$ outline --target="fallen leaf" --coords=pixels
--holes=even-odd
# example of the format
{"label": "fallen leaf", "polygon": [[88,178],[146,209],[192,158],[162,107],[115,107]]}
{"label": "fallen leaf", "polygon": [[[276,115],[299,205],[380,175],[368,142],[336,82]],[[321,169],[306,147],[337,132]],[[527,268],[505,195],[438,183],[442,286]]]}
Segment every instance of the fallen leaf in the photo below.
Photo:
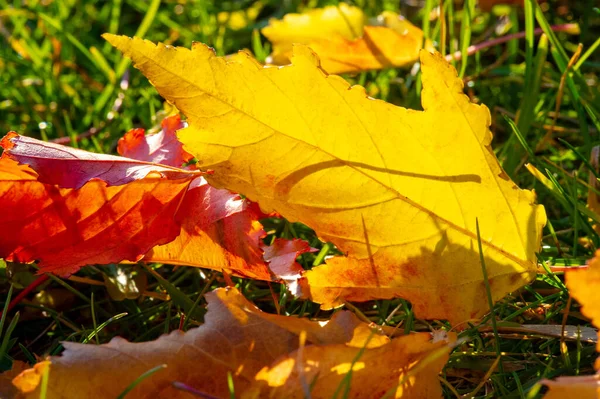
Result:
{"label": "fallen leaf", "polygon": [[[345,345],[312,345],[289,354],[277,360],[273,366],[262,369],[256,376],[256,381],[249,390],[242,395],[243,399],[256,398],[307,398],[305,389],[310,388],[311,398],[336,398],[339,387],[349,383],[349,388],[345,397],[352,398],[380,398],[390,391],[387,397],[400,398],[441,398],[442,392],[437,376],[449,358],[449,349],[446,342],[432,343],[430,333],[417,333],[393,340],[387,345],[361,352],[360,348],[349,348]],[[425,367],[418,367],[426,362]],[[344,380],[351,377],[349,381]]]}
{"label": "fallen leaf", "polygon": [[239,196],[226,190],[213,188],[202,177],[190,187],[183,200],[175,217],[175,221],[182,226],[178,236],[170,243],[154,247],[142,258],[146,262],[153,262],[202,267],[220,271],[224,269],[229,273],[237,276],[265,280],[275,280],[263,258],[263,253],[261,249],[261,239],[264,234],[262,226],[258,220],[261,216],[260,212]]}
{"label": "fallen leaf", "polygon": [[[570,293],[581,305],[581,313],[590,319],[592,323],[595,327],[600,328],[600,306],[598,306],[600,299],[600,250],[598,250],[594,258],[589,261],[589,268],[570,271],[565,272],[565,281]],[[542,383],[550,388],[549,392],[544,396],[544,399],[550,399],[572,397],[576,397],[580,399],[600,397],[600,372],[594,375],[570,377],[560,377],[554,380],[543,380]],[[595,370],[600,370],[600,359],[596,359]],[[600,339],[596,343],[596,350],[600,353]]]}
{"label": "fallen leaf", "polygon": [[600,375],[596,374],[595,375],[567,377],[559,377],[554,380],[542,380],[541,383],[549,387],[549,392],[544,395],[544,399],[563,399],[567,398],[588,399],[598,399],[600,396]]}
{"label": "fallen leaf", "polygon": [[455,323],[480,316],[489,310],[479,256],[476,222],[481,226],[481,240],[493,300],[497,300],[530,281],[536,275],[536,256],[546,218],[543,207],[536,205],[534,192],[519,189],[501,169],[491,148],[490,115],[486,107],[470,103],[456,72],[440,55],[421,51],[424,111],[409,110],[366,97],[363,87],[350,87],[343,79],[324,73],[315,54],[306,46],[296,45],[291,67],[263,68],[251,59],[228,63],[203,44],[195,44],[192,49],[176,48],[121,36],[105,35],[106,39],[130,57],[164,97],[188,116],[189,126],[177,134],[187,150],[198,157],[200,167],[215,170],[207,179],[212,184],[244,194],[267,212],[274,210],[290,220],[303,222],[314,229],[323,239],[331,241],[350,256],[334,258],[304,274],[312,298],[327,308],[338,306],[345,300],[363,301],[378,298],[402,297],[412,301],[418,317],[448,319]]}
{"label": "fallen leaf", "polygon": [[[600,328],[600,296],[600,250],[596,252],[594,258],[590,260],[588,269],[568,271],[565,274],[565,281],[570,293],[581,305],[581,313],[590,319],[593,325]],[[597,349],[600,353],[600,342],[597,342]]]}
{"label": "fallen leaf", "polygon": [[59,188],[55,185],[39,183],[37,174],[30,168],[5,157],[0,160],[0,229],[11,234],[3,234],[0,240],[0,256],[10,261],[26,263],[39,260],[40,272],[51,272],[66,277],[85,265],[115,263],[125,260],[136,261],[156,245],[170,242],[179,234],[180,228],[173,218],[187,190],[190,180],[182,179],[174,180],[164,179],[155,174],[123,185],[108,187],[105,182],[97,180],[89,182],[79,189]]}
{"label": "fallen leaf", "polygon": [[270,62],[280,65],[289,63],[289,57],[294,43],[308,44],[314,41],[334,35],[349,40],[360,37],[363,33],[363,27],[366,19],[363,12],[360,8],[341,3],[339,5],[309,10],[301,14],[291,13],[284,16],[282,20],[270,19],[269,25],[261,30],[262,34],[270,40],[273,49]]}
{"label": "fallen leaf", "polygon": [[171,180],[188,179],[199,173],[195,171],[188,171],[164,165],[105,154],[97,154],[81,150],[18,135],[11,131],[2,140],[0,144],[4,150],[2,157],[9,157],[23,164],[29,165],[39,176],[39,180],[44,183],[57,185],[63,188],[81,188],[84,184],[93,179],[101,180],[109,186],[121,185],[145,178],[151,173]]}
{"label": "fallen leaf", "polygon": [[12,384],[23,394],[28,394],[34,391],[38,386],[42,378],[42,375],[47,372],[50,365],[50,361],[43,361],[34,365],[34,367],[23,371],[12,380]]}
{"label": "fallen leaf", "polygon": [[176,167],[180,167],[185,163],[191,160],[193,156],[185,151],[182,145],[178,140],[175,132],[185,126],[178,115],[164,118],[161,124],[162,130],[156,134],[146,135],[144,129],[138,128],[129,130],[119,141],[117,149],[120,155],[138,160],[162,164]]}
{"label": "fallen leaf", "polygon": [[[0,162],[0,182],[4,182],[0,204],[5,211],[0,217],[0,226],[15,233],[0,239],[0,256],[12,261],[25,262],[40,261],[41,272],[52,272],[66,277],[87,264],[105,264],[140,260],[208,268],[240,276],[271,281],[279,279],[264,262],[261,237],[265,234],[258,220],[262,215],[257,208],[236,194],[210,186],[198,171],[170,168],[163,173],[162,164],[177,164],[192,158],[175,139],[174,133],[181,125],[180,118],[165,119],[162,134],[139,136],[138,132],[128,133],[120,144],[120,150],[141,160],[94,154],[62,146],[52,145],[33,139],[10,134],[1,142],[8,148]],[[145,176],[134,173],[128,177],[121,167],[126,164],[136,169],[138,164],[153,170]],[[43,175],[45,181],[64,183],[69,186],[82,186],[78,189],[59,188],[55,185],[40,183],[36,172]],[[287,268],[300,272],[303,268],[289,257]],[[24,162],[32,161],[35,172],[25,165],[19,165],[8,157]],[[100,174],[93,168],[99,164],[105,172]],[[119,186],[107,187],[104,178]],[[57,177],[53,176],[55,171],[65,171]],[[115,158],[115,169],[109,168]],[[74,179],[69,173],[77,171]]]}
{"label": "fallen leaf", "polygon": [[[319,56],[322,68],[329,73],[335,74],[346,73],[354,73],[366,70],[379,69],[409,65],[413,64],[418,60],[419,52],[423,45],[423,32],[401,16],[392,12],[385,12],[377,18],[381,26],[373,26],[365,25],[361,37],[350,38],[338,33],[334,33],[299,42],[307,44]],[[291,46],[286,54],[287,58],[291,57],[292,50]],[[428,42],[427,47],[432,48],[431,43]]]}
{"label": "fallen leaf", "polygon": [[[177,330],[154,341],[142,343],[132,343],[120,338],[114,338],[109,344],[99,345],[64,342],[65,350],[61,356],[51,357],[50,375],[47,399],[70,397],[84,398],[116,397],[141,374],[161,364],[167,364],[166,368],[157,372],[137,385],[128,395],[137,398],[188,398],[190,395],[173,387],[172,382],[184,383],[208,395],[219,397],[229,397],[227,375],[231,372],[236,392],[244,392],[255,380],[255,376],[262,368],[271,364],[278,358],[294,351],[299,347],[298,333],[306,331],[308,342],[348,348],[348,353],[356,353],[356,347],[343,345],[355,336],[354,331],[367,328],[351,312],[337,312],[332,320],[320,322],[263,313],[236,290],[222,288],[207,294],[208,309],[203,326],[184,333]],[[372,329],[370,334],[382,349],[389,345],[389,339]],[[426,344],[425,335],[419,335],[424,347],[435,348],[439,345]],[[26,397],[39,398],[39,390]],[[414,343],[414,338],[408,338],[408,343]]]}
{"label": "fallen leaf", "polygon": [[19,393],[19,389],[12,383],[13,379],[19,375],[24,371],[31,368],[28,364],[22,361],[14,360],[12,364],[11,370],[6,371],[0,374],[0,398],[6,399],[9,398],[16,398]]}

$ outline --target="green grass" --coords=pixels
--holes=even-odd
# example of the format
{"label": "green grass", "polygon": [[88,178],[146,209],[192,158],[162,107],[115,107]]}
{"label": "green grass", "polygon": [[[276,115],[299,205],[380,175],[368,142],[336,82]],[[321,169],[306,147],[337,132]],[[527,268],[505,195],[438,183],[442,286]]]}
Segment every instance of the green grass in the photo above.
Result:
{"label": "green grass", "polygon": [[[466,82],[466,92],[475,102],[486,104],[491,112],[494,149],[509,175],[523,188],[535,188],[549,218],[539,259],[548,272],[531,284],[497,302],[489,315],[458,334],[467,340],[456,349],[442,375],[445,396],[451,398],[476,391],[476,397],[539,398],[544,390],[538,383],[542,378],[593,373],[594,345],[570,341],[562,352],[559,338],[521,336],[501,333],[505,323],[561,324],[566,313],[567,324],[589,325],[574,301],[567,309],[568,295],[562,275],[550,272],[549,266],[584,264],[600,246],[600,239],[594,227],[600,221],[586,206],[589,190],[600,190],[587,182],[599,174],[592,169],[591,149],[600,143],[600,97],[597,82],[600,72],[597,32],[600,27],[600,14],[591,1],[547,3],[541,7],[528,0],[523,8],[499,6],[487,14],[472,6],[467,11],[449,1],[444,2],[448,24],[443,30],[438,21],[424,18],[439,5],[438,1],[427,0],[424,9],[403,5],[402,12],[437,42],[444,31],[447,41],[444,47],[448,54],[494,38],[494,31],[527,32],[523,40],[489,48],[454,63]],[[203,41],[224,55],[248,47],[262,60],[269,52],[269,43],[256,32],[270,19],[298,10],[301,5],[322,6],[336,1],[266,1],[255,22],[236,32],[217,20],[218,12],[249,8],[255,1],[174,1],[96,0],[38,1],[0,0],[0,132],[14,131],[98,152],[115,152],[116,140],[132,127],[153,127],[164,112],[164,104],[148,81],[99,36],[105,32],[139,35],[151,40],[189,47],[193,41]],[[13,359],[33,362],[36,356],[61,353],[61,341],[104,343],[117,335],[136,342],[147,341],[180,327],[191,328],[201,323],[206,310],[203,293],[226,284],[220,272],[156,264],[147,268],[111,265],[86,267],[71,281],[53,277],[36,289],[0,322],[0,371],[9,369]],[[369,94],[401,106],[420,109],[420,80],[405,69],[361,73],[347,78],[366,87]],[[269,286],[262,282],[234,279],[244,295],[265,311],[316,318],[329,317],[316,304],[294,299],[282,286],[273,287],[280,300],[275,305]],[[448,327],[446,322],[417,320],[408,302],[400,299],[353,304],[374,323],[400,326],[406,333]],[[0,296],[5,304],[35,279],[35,266],[0,263]],[[272,236],[306,238],[314,248],[324,246],[306,226],[273,219],[263,223]],[[119,290],[114,283],[118,270],[140,290],[154,294],[137,298],[135,292],[127,292],[129,299],[116,300]],[[354,2],[372,17],[384,10],[398,10],[397,1],[364,0]],[[301,262],[308,269],[334,250],[328,245],[319,253],[302,255]],[[582,34],[551,33],[550,25],[578,22]],[[569,68],[569,61],[581,41],[584,50],[580,60]],[[482,390],[478,387],[500,354],[500,361]],[[531,162],[544,176],[535,177],[523,165]],[[547,36],[535,36],[533,29],[541,26]],[[562,94],[558,116],[553,112]]]}

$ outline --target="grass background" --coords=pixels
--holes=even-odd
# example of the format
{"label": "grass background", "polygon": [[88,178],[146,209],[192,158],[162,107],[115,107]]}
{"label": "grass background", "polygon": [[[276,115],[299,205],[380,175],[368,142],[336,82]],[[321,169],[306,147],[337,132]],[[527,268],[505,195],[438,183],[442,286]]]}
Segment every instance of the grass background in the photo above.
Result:
{"label": "grass background", "polygon": [[[454,63],[465,81],[465,90],[474,102],[487,104],[493,116],[494,148],[505,169],[521,188],[535,188],[549,216],[539,262],[548,267],[583,265],[600,245],[594,203],[587,205],[590,195],[598,192],[593,148],[600,143],[599,53],[600,12],[592,0],[543,2],[539,7],[527,0],[524,6],[476,6],[475,1],[443,1],[446,24],[440,24],[438,0],[392,1],[366,0],[352,2],[373,17],[385,10],[398,11],[422,28],[443,52],[449,53],[487,42],[499,36],[524,31],[527,37],[492,46]],[[208,43],[222,56],[247,47],[262,61],[269,52],[269,43],[258,32],[272,18],[281,18],[284,14],[337,3],[333,1],[228,1],[114,0],[0,1],[0,132],[11,131],[99,152],[115,152],[116,142],[130,127],[155,127],[166,112],[164,103],[147,80],[99,36],[105,32],[142,36],[147,39],[189,47],[194,40]],[[190,328],[202,322],[205,292],[226,283],[218,272],[153,264],[150,268],[111,265],[86,267],[70,280],[54,278],[38,287],[9,314],[0,329],[0,371],[10,369],[13,358],[34,363],[37,356],[61,353],[61,341],[105,343],[117,335],[136,342],[147,341],[178,328]],[[560,272],[550,271],[495,305],[493,313],[459,333],[468,341],[456,349],[441,377],[445,396],[538,398],[544,391],[538,381],[560,375],[591,374],[595,345],[578,341],[562,344],[558,338],[502,333],[502,327],[518,323],[541,325],[588,325],[576,302],[571,303]],[[418,70],[392,69],[345,76],[350,82],[364,85],[370,95],[404,107],[420,109],[420,86]],[[263,310],[302,317],[326,318],[330,315],[311,303],[294,299],[281,286],[272,286],[279,301],[276,305],[267,283],[235,279],[242,292]],[[444,321],[416,320],[408,302],[398,299],[355,304],[350,308],[377,323],[398,326],[406,333],[448,327]],[[300,261],[307,269],[321,260],[333,248],[320,242],[308,227],[273,219],[264,221],[272,236],[306,238],[313,247],[322,248],[321,255],[305,254]],[[35,280],[35,266],[0,262],[0,297],[4,305],[13,296]],[[550,33],[549,25],[579,23],[580,34]],[[547,179],[537,179],[523,166],[526,161],[536,166]],[[581,42],[582,50],[579,61],[568,63]],[[548,41],[532,34],[535,27],[545,30]],[[500,332],[488,329],[492,315],[498,322]],[[502,352],[502,367],[490,370]]]}

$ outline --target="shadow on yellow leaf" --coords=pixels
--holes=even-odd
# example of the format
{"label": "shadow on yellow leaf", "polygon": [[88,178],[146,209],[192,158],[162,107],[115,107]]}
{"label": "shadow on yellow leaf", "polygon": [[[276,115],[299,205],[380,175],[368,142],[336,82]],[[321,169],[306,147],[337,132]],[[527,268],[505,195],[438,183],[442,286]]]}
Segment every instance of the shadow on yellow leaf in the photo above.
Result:
{"label": "shadow on yellow leaf", "polygon": [[[263,386],[262,380],[276,378],[297,392],[301,392],[294,375],[277,372],[287,356],[298,360],[299,336],[304,333],[309,344],[302,347],[302,364],[314,375],[315,361],[320,362],[329,372],[319,376],[314,397],[328,397],[321,394],[331,392],[349,370],[348,366],[368,341],[368,346],[354,367],[364,367],[363,371],[356,369],[353,374],[362,381],[370,370],[376,370],[377,374],[369,376],[369,382],[383,391],[394,387],[407,372],[422,364],[405,383],[419,385],[422,378],[433,396],[439,396],[439,383],[435,380],[447,358],[450,348],[447,341],[432,343],[430,334],[424,333],[405,336],[391,340],[380,331],[360,322],[351,312],[337,312],[330,321],[318,322],[263,313],[247,300],[235,289],[218,289],[206,295],[209,309],[203,325],[185,333],[175,331],[152,342],[132,343],[117,337],[105,345],[81,344],[64,342],[65,350],[62,356],[51,357],[47,399],[68,397],[81,398],[116,397],[141,375],[150,369],[164,364],[166,367],[143,380],[128,395],[137,398],[188,398],[190,394],[177,388],[175,383],[184,384],[204,394],[222,398],[229,397],[227,378],[231,373],[236,393],[247,395],[258,390],[272,397],[289,397],[287,392],[274,388],[272,392]],[[352,392],[364,392],[362,384],[353,384]],[[26,397],[39,398],[39,388]],[[434,360],[421,363],[429,355],[436,355]],[[29,369],[20,376],[33,373]],[[409,394],[408,384],[403,392]]]}
{"label": "shadow on yellow leaf", "polygon": [[440,55],[421,50],[424,111],[410,110],[367,97],[362,86],[350,87],[346,81],[323,71],[315,54],[308,47],[297,44],[291,66],[265,69],[250,58],[227,62],[204,45],[196,44],[191,50],[158,45],[139,39],[110,35],[104,37],[133,60],[161,94],[188,116],[189,127],[177,132],[186,149],[200,159],[199,167],[215,170],[207,179],[211,184],[245,194],[268,212],[274,210],[290,220],[303,222],[349,255],[345,258],[336,258],[304,275],[301,280],[309,286],[310,296],[329,307],[339,305],[346,296],[356,300],[401,296],[418,305],[417,317],[448,319],[455,324],[488,312],[475,223],[481,225],[481,241],[494,301],[529,282],[536,274],[536,256],[546,218],[543,207],[536,205],[534,192],[519,189],[502,170],[491,148],[490,115],[487,107],[474,104],[462,93],[463,85],[456,72]]}

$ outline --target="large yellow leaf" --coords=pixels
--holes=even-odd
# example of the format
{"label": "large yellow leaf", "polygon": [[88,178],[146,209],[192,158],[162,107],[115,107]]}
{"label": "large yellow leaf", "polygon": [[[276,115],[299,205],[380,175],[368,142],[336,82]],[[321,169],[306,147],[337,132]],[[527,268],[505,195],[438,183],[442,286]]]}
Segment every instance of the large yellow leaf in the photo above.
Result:
{"label": "large yellow leaf", "polygon": [[[417,379],[425,375],[432,384],[432,392],[439,392],[439,383],[435,380],[447,357],[449,350],[447,339],[432,343],[432,334],[423,333],[391,339],[361,321],[349,311],[338,312],[328,321],[318,321],[268,314],[260,311],[235,289],[218,289],[206,295],[208,308],[204,324],[185,333],[175,331],[152,342],[133,343],[117,337],[107,344],[99,345],[64,342],[65,350],[62,356],[51,356],[47,398],[115,398],[143,373],[164,364],[165,368],[146,378],[127,395],[133,398],[191,398],[196,397],[175,387],[173,383],[182,383],[208,396],[223,398],[230,398],[227,380],[230,373],[237,395],[251,388],[268,391],[257,375],[261,369],[267,370],[272,365],[278,368],[277,362],[300,348],[299,334],[306,333],[307,346],[302,349],[311,354],[303,362],[307,368],[315,366],[309,359],[321,351],[326,357],[321,360],[331,368],[328,373],[335,371],[341,376],[319,380],[327,393],[335,388],[341,377],[349,371],[348,364],[368,342],[368,349],[364,349],[363,362],[386,369],[386,374],[370,376],[371,382],[391,388],[423,359],[422,372],[414,373]],[[28,393],[27,398],[39,398],[39,373],[29,369],[13,380],[13,384]],[[301,390],[294,376],[280,374],[280,380],[296,390]],[[275,397],[287,397],[283,392],[272,390]],[[4,381],[16,373],[8,373]],[[361,379],[363,371],[357,374]],[[315,394],[315,398],[324,396]]]}
{"label": "large yellow leaf", "polygon": [[362,36],[365,17],[361,9],[341,2],[338,6],[330,6],[319,9],[313,9],[301,14],[286,14],[282,20],[271,19],[268,26],[260,30],[271,42],[273,47],[272,62],[276,64],[284,64],[289,62],[289,57],[294,43],[307,44],[333,35],[350,40]]}
{"label": "large yellow leaf", "polygon": [[363,300],[401,296],[412,301],[420,318],[446,318],[456,322],[479,316],[488,311],[476,233],[476,219],[481,227],[481,238],[493,300],[531,281],[536,271],[536,256],[546,218],[543,207],[535,205],[535,193],[519,189],[503,171],[491,149],[490,115],[487,107],[471,103],[462,92],[463,86],[454,69],[438,54],[421,51],[424,111],[409,110],[367,97],[362,86],[350,87],[342,78],[325,74],[311,49],[296,45],[291,67],[264,68],[251,59],[227,62],[205,45],[196,44],[192,50],[155,45],[147,41],[109,35],[105,38],[131,58],[165,98],[188,116],[189,127],[177,133],[187,150],[198,157],[201,167],[214,170],[210,183],[244,194],[268,211],[275,210],[293,221],[300,221],[314,228],[322,238],[332,241],[350,257],[336,258],[306,274],[311,297],[327,308],[339,305],[342,299]]}

